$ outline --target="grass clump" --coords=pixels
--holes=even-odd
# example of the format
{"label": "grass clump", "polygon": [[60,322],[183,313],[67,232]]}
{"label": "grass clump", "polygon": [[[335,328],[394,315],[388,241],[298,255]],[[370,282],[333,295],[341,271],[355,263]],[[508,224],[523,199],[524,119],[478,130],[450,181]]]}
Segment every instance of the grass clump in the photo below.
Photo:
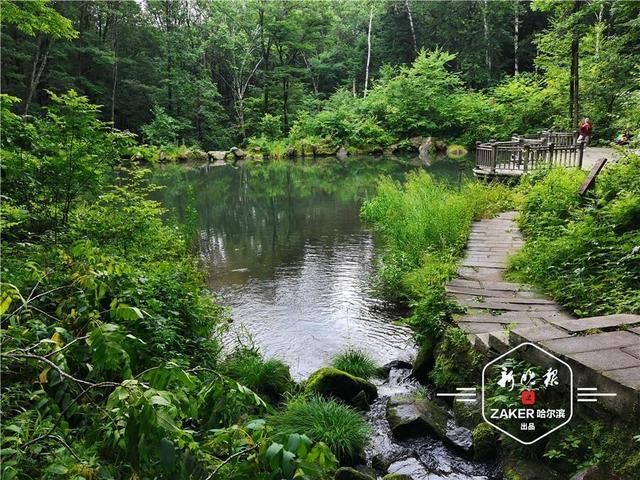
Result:
{"label": "grass clump", "polygon": [[378,373],[378,367],[373,359],[369,355],[362,351],[350,348],[336,355],[331,362],[331,366],[355,376],[367,379],[372,377]]}
{"label": "grass clump", "polygon": [[274,404],[280,402],[284,394],[290,390],[294,384],[290,374],[289,367],[282,361],[275,359],[264,359],[258,350],[250,348],[240,348],[224,360],[223,369],[225,374],[249,388]]}
{"label": "grass clump", "polygon": [[332,399],[328,399],[318,396],[307,398],[300,397],[292,400],[285,409],[272,417],[271,422],[278,433],[284,436],[295,433],[305,434],[317,442],[324,442],[341,462],[348,462],[352,460],[362,451],[369,441],[370,427],[362,415],[349,407]]}

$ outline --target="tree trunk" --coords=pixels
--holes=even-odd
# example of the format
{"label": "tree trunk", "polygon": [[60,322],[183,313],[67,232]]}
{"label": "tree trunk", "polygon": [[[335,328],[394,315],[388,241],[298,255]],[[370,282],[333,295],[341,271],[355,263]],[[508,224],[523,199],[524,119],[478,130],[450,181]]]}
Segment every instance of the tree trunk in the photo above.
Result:
{"label": "tree trunk", "polygon": [[373,7],[371,7],[370,10],[368,30],[367,39],[367,44],[368,46],[367,51],[367,55],[365,75],[364,93],[364,97],[366,97],[368,93],[369,73],[370,66],[371,48],[371,39],[372,25],[373,11]]}
{"label": "tree trunk", "polygon": [[116,48],[117,44],[116,37],[114,34],[113,47],[114,60],[113,71],[112,85],[111,106],[111,118],[112,128],[115,128],[115,115],[116,95],[118,75],[118,60]]}
{"label": "tree trunk", "polygon": [[488,0],[483,0],[484,5],[482,10],[483,14],[484,44],[485,42],[485,62],[488,73],[488,77],[490,80],[491,76],[492,65],[491,63],[490,44],[489,29],[489,25],[487,13],[488,13]]}
{"label": "tree trunk", "polygon": [[408,15],[410,26],[412,36],[414,51],[414,53],[417,53],[417,44],[414,26],[411,9],[410,4],[410,0],[406,0],[406,4]]}
{"label": "tree trunk", "polygon": [[570,83],[569,88],[569,122],[570,128],[576,128],[579,123],[579,27],[577,15],[580,9],[580,0],[574,0],[573,16],[574,24],[572,30],[572,38],[570,55],[571,57]]}
{"label": "tree trunk", "polygon": [[514,4],[514,74],[517,76],[519,73],[519,60],[518,56],[519,42],[519,24],[520,20],[519,9],[520,9],[519,0],[516,0]]}
{"label": "tree trunk", "polygon": [[25,99],[24,115],[27,115],[31,104],[45,67],[48,57],[50,44],[43,36],[39,36],[38,39],[36,51],[33,61],[28,93],[26,100]]}

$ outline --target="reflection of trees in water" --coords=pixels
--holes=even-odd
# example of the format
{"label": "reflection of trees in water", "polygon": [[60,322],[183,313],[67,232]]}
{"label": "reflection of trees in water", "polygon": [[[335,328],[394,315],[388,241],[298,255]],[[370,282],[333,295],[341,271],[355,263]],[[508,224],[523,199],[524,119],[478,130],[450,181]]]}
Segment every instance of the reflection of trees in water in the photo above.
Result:
{"label": "reflection of trees in water", "polygon": [[155,171],[153,181],[167,187],[159,193],[162,201],[176,216],[179,222],[190,229],[195,228],[196,215],[200,252],[212,275],[218,276],[235,269],[248,268],[252,277],[272,278],[275,268],[281,264],[298,265],[304,254],[305,243],[319,244],[328,249],[333,249],[339,235],[359,233],[359,209],[361,202],[371,194],[380,175],[389,175],[400,180],[407,170],[414,168],[407,163],[386,159],[355,159],[344,161],[324,159],[320,161],[272,161],[261,163],[248,162],[238,167],[224,166],[220,167],[192,169],[182,166],[173,166]]}

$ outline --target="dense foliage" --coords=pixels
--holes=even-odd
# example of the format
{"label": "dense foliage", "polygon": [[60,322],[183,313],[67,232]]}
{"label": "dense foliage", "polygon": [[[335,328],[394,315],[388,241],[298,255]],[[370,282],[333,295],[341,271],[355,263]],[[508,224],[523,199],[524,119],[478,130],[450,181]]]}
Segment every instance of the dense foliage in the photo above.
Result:
{"label": "dense foliage", "polygon": [[[353,439],[349,430],[330,430],[331,446],[321,443],[326,436],[291,420],[282,431],[265,422],[294,387],[287,366],[276,360],[264,360],[256,350],[241,349],[223,358],[218,339],[227,322],[227,312],[207,290],[182,229],[166,224],[164,209],[149,196],[157,188],[149,184],[145,170],[122,168],[119,157],[132,146],[130,137],[110,128],[96,118],[97,107],[72,91],[53,98],[46,115],[34,118],[17,116],[10,111],[14,99],[2,96],[2,168],[4,179],[2,205],[2,294],[1,301],[2,447],[0,451],[3,478],[266,478],[327,478],[338,466],[334,454],[344,455]],[[350,422],[360,426],[357,447],[368,441],[368,435],[362,415],[349,410]],[[321,398],[313,400],[316,408],[341,408]]]}
{"label": "dense foliage", "polygon": [[[252,139],[277,155],[296,145],[330,143],[362,148],[396,143],[412,136],[444,135],[457,137],[465,143],[550,127],[574,127],[577,116],[590,116],[595,122],[595,135],[609,140],[626,127],[638,133],[638,68],[640,29],[637,19],[640,6],[632,0],[609,2],[605,0],[554,2],[548,0],[491,2],[484,0],[460,2],[378,1],[303,1],[191,2],[186,0],[21,2],[3,1],[2,24],[2,90],[20,99],[20,113],[35,113],[51,104],[47,89],[58,92],[73,89],[101,106],[101,119],[141,135],[147,142],[164,146],[184,143],[207,149],[220,149]],[[579,99],[579,110],[567,111],[572,98]],[[579,92],[570,91],[573,79],[578,78]]]}
{"label": "dense foliage", "polygon": [[500,185],[484,186],[477,182],[467,182],[458,190],[435,181],[425,172],[409,173],[404,184],[387,179],[381,180],[376,196],[363,206],[362,213],[365,220],[371,222],[384,241],[385,249],[379,274],[381,292],[389,298],[406,302],[414,308],[408,322],[415,328],[420,345],[433,347],[441,339],[432,378],[438,386],[452,385],[472,376],[479,365],[464,332],[451,325],[452,314],[458,310],[455,304],[446,299],[443,282],[455,274],[456,262],[466,243],[472,220],[490,216],[508,207],[511,201],[511,193],[508,188]]}
{"label": "dense foliage", "polygon": [[517,278],[537,285],[579,316],[591,316],[618,313],[640,313],[640,192],[640,156],[629,154],[608,167],[597,178],[595,190],[582,197],[577,192],[586,172],[554,169],[527,178],[520,188],[524,197],[520,222],[527,239],[526,246],[514,259],[513,269]]}

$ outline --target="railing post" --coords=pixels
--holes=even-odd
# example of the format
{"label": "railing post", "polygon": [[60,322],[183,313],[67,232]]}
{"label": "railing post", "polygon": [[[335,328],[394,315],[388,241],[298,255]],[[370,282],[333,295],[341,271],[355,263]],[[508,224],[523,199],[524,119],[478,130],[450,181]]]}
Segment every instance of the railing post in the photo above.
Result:
{"label": "railing post", "polygon": [[517,164],[518,168],[522,162],[522,153],[525,141],[524,142],[524,138],[522,135],[518,135],[518,149]]}
{"label": "railing post", "polygon": [[554,147],[554,143],[552,142],[550,142],[548,148],[548,152],[549,158],[548,162],[549,166],[553,166]]}
{"label": "railing post", "polygon": [[523,170],[525,174],[528,170],[528,166],[530,150],[530,146],[526,144],[523,148],[524,153],[523,158]]}
{"label": "railing post", "polygon": [[492,140],[491,145],[491,156],[490,163],[491,173],[495,173],[496,169],[497,153],[497,149],[498,147],[496,142]]}
{"label": "railing post", "polygon": [[583,163],[584,145],[584,141],[578,141],[578,166],[581,170],[582,168]]}

